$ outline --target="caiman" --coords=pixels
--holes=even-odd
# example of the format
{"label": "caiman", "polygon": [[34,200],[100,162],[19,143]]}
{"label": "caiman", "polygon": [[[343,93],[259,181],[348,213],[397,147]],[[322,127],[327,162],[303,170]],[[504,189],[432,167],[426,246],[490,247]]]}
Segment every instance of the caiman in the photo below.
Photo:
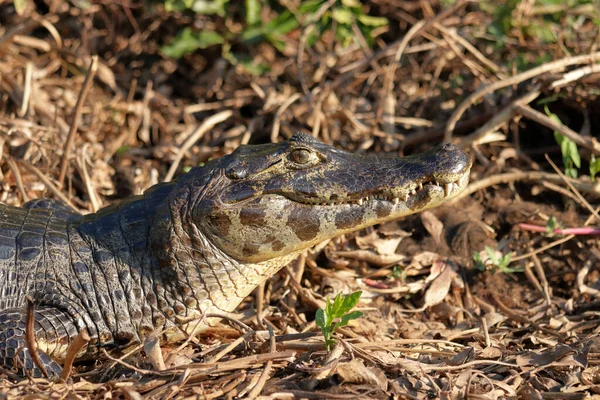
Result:
{"label": "caiman", "polygon": [[[194,168],[174,181],[153,186],[140,195],[129,198],[88,215],[80,215],[61,203],[48,199],[30,201],[20,208],[0,204],[0,364],[21,374],[58,376],[68,348],[80,331],[85,330],[91,339],[77,356],[90,358],[102,348],[121,349],[140,342],[150,333],[157,330],[167,332],[161,339],[171,342],[214,325],[219,319],[201,317],[231,312],[259,285],[311,246],[336,236],[437,206],[456,195],[467,185],[471,161],[469,156],[453,144],[442,144],[423,154],[401,158],[357,155],[327,145],[306,134],[297,133],[287,141],[270,144],[240,146],[233,153]],[[40,362],[35,363],[26,344],[27,296],[34,303],[33,334]]]}

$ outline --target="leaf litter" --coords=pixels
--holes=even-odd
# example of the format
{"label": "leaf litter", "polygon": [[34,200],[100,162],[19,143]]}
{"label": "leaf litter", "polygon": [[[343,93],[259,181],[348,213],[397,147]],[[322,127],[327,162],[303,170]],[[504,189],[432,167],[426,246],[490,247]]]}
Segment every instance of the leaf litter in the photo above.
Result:
{"label": "leaf litter", "polygon": [[[16,380],[12,372],[3,370],[0,393],[4,397],[77,398],[447,398],[584,398],[600,394],[598,240],[578,234],[597,225],[598,189],[594,178],[599,150],[595,133],[600,125],[596,42],[598,18],[591,3],[581,2],[567,11],[542,2],[479,4],[472,2],[393,2],[385,0],[362,1],[361,22],[352,28],[352,13],[334,11],[340,23],[333,34],[315,16],[265,43],[236,42],[221,33],[244,31],[241,8],[221,16],[167,10],[166,1],[158,5],[97,1],[89,3],[48,1],[0,3],[0,202],[18,206],[30,199],[53,196],[86,214],[246,144],[285,139],[301,129],[341,148],[358,152],[414,154],[444,139],[462,145],[475,159],[470,188],[453,204],[326,242],[276,275],[241,305],[235,318],[181,344],[165,345],[153,339],[122,354],[102,353],[97,359],[75,363],[66,384],[39,379]],[[316,310],[340,292],[347,293],[364,291],[355,309],[364,315],[335,330],[333,349],[328,353],[315,321]],[[161,49],[185,32],[197,34],[199,26],[212,33],[196,44],[198,49],[177,60]],[[577,231],[552,235],[520,229],[519,223],[545,227],[551,218]],[[569,163],[568,178],[555,171],[544,156]],[[345,27],[360,39],[335,42]],[[367,25],[370,17],[387,17],[388,24]],[[322,1],[321,16],[339,3]],[[479,254],[486,268],[477,270],[474,254]],[[298,4],[288,1],[290,19]],[[497,268],[501,262],[522,270]],[[265,6],[263,18],[277,11]]]}

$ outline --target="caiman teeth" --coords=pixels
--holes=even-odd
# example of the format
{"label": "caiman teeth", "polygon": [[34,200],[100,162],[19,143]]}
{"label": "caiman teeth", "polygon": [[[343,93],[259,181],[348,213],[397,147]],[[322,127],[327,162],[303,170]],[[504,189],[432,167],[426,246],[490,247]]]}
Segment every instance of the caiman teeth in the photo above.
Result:
{"label": "caiman teeth", "polygon": [[302,203],[323,206],[356,204],[362,206],[374,200],[391,202],[395,205],[399,205],[402,199],[406,203],[411,198],[419,193],[423,190],[426,190],[430,187],[437,187],[443,190],[444,198],[449,197],[453,192],[461,188],[461,177],[459,180],[449,183],[441,183],[438,181],[431,181],[417,182],[415,188],[407,191],[403,194],[391,194],[381,193],[368,195],[357,200],[343,199],[338,199],[338,201],[324,201],[321,199],[314,201],[307,201]]}

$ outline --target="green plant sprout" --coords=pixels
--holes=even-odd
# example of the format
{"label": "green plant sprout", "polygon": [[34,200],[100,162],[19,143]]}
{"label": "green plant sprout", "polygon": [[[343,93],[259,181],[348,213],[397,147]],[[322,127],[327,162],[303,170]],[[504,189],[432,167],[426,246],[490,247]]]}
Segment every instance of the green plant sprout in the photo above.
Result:
{"label": "green plant sprout", "polygon": [[359,311],[349,312],[356,306],[363,291],[358,291],[348,295],[338,294],[332,302],[328,297],[325,310],[321,309],[317,309],[315,323],[321,330],[325,339],[327,351],[330,351],[331,345],[336,342],[331,338],[337,328],[348,325],[349,321],[355,319],[362,317],[363,313]]}
{"label": "green plant sprout", "polygon": [[[557,131],[554,131],[555,140],[560,147],[562,155],[564,167],[565,167],[565,175],[572,178],[577,178],[578,174],[578,169],[581,165],[581,159],[578,150],[577,144]],[[557,115],[549,111],[548,107],[545,105],[545,112],[552,120],[562,125],[562,123]]]}
{"label": "green plant sprout", "polygon": [[[362,3],[357,0],[337,0],[321,14],[320,10],[327,4],[327,0],[311,0],[299,2],[296,10],[265,0],[246,0],[242,3],[228,0],[163,0],[165,10],[178,12],[191,11],[199,15],[209,16],[216,15],[222,17],[242,15],[240,32],[221,32],[207,25],[203,30],[196,30],[189,27],[185,28],[160,49],[165,55],[177,59],[201,49],[205,49],[212,46],[221,46],[222,57],[235,65],[242,65],[247,72],[259,75],[269,70],[268,65],[254,65],[255,61],[247,53],[232,50],[235,44],[255,45],[259,43],[266,42],[280,51],[285,52],[287,45],[286,35],[293,31],[309,25],[313,27],[306,39],[308,46],[312,46],[328,32],[334,33],[335,41],[345,47],[356,41],[357,31],[368,44],[372,44],[375,38],[389,22],[387,18],[368,15]],[[268,20],[263,20],[262,11],[265,7],[272,8],[275,16]]]}
{"label": "green plant sprout", "polygon": [[511,268],[508,266],[511,261],[512,253],[508,253],[503,255],[498,253],[496,250],[489,246],[485,246],[485,251],[488,257],[486,260],[483,260],[479,252],[473,252],[473,259],[475,263],[475,267],[481,271],[484,271],[488,269],[488,264],[491,264],[492,268],[491,269],[492,273],[498,270],[499,271],[506,274],[517,272],[523,272],[525,268],[519,267],[515,268]]}

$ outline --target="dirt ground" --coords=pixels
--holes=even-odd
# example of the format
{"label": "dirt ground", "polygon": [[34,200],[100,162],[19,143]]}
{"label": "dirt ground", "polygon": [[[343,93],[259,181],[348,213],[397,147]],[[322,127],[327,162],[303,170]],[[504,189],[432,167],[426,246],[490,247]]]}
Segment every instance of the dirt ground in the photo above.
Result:
{"label": "dirt ground", "polygon": [[[238,308],[243,326],[227,323],[181,345],[137,348],[126,354],[103,354],[99,359],[76,364],[68,383],[53,383],[43,379],[16,380],[11,370],[1,373],[0,396],[39,398],[316,398],[580,399],[600,396],[600,301],[598,233],[598,187],[594,176],[599,163],[600,95],[600,14],[597,1],[512,0],[489,2],[371,0],[351,9],[352,1],[314,1],[313,13],[304,12],[300,1],[112,1],[0,1],[0,201],[14,206],[42,196],[60,199],[87,214],[235,149],[239,144],[278,141],[302,130],[338,147],[357,152],[415,154],[445,140],[461,145],[474,159],[471,182],[463,196],[452,204],[330,241],[309,252],[274,277]],[[329,297],[358,290],[363,292],[358,308],[365,315],[336,332],[337,345],[328,353],[314,315]],[[192,3],[221,4],[225,11],[219,15],[185,8]],[[263,5],[253,18],[247,11],[251,4]],[[162,353],[167,368],[160,370],[155,352]]]}

